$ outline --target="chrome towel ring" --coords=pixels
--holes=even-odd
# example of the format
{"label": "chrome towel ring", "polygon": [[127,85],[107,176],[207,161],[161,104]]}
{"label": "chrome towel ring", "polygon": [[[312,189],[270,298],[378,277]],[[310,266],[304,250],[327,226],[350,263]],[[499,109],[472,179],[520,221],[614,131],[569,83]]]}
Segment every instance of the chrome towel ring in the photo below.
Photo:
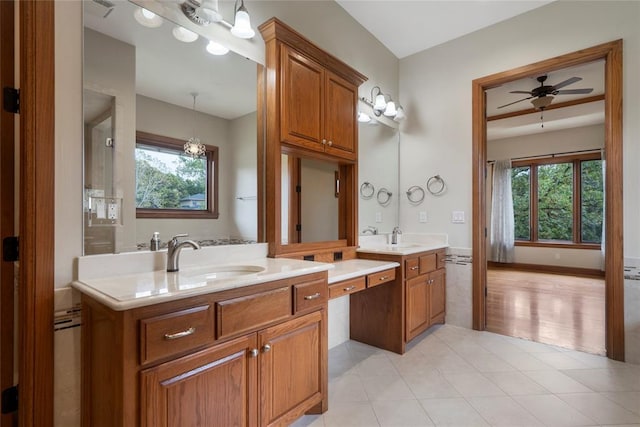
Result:
{"label": "chrome towel ring", "polygon": [[387,206],[390,202],[392,195],[392,193],[385,188],[380,188],[380,189],[377,194],[377,200],[379,204],[383,206]]}
{"label": "chrome towel ring", "polygon": [[362,198],[367,200],[372,198],[375,193],[375,187],[371,183],[364,181],[360,187],[360,194]]}
{"label": "chrome towel ring", "polygon": [[435,175],[428,179],[426,187],[429,192],[433,195],[437,196],[442,194],[446,188],[445,182],[440,175]]}
{"label": "chrome towel ring", "polygon": [[415,185],[409,188],[406,192],[407,197],[410,203],[416,205],[420,204],[424,200],[425,194],[425,192],[423,188],[419,186]]}

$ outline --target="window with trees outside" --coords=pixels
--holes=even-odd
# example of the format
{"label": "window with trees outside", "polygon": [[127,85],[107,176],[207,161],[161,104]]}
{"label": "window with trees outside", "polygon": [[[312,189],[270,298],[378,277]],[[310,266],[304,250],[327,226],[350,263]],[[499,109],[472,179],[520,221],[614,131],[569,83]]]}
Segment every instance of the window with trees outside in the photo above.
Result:
{"label": "window with trees outside", "polygon": [[593,153],[564,157],[542,158],[512,162],[512,186],[516,245],[542,246],[551,245],[565,245],[581,248],[599,248],[602,237],[604,192],[601,153]]}
{"label": "window with trees outside", "polygon": [[135,152],[136,174],[135,198],[137,218],[218,218],[218,193],[217,189],[218,147],[207,145],[205,155],[197,158],[184,154],[184,141],[177,139],[137,131]]}

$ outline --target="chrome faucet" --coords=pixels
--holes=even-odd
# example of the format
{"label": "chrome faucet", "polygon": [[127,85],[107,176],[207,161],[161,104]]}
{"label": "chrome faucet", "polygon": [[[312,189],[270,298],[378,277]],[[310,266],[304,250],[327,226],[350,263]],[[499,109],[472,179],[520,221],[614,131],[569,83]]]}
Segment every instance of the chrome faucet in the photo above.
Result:
{"label": "chrome faucet", "polygon": [[393,228],[392,233],[391,240],[391,244],[398,244],[398,235],[402,234],[402,233],[398,226],[397,226]]}
{"label": "chrome faucet", "polygon": [[167,263],[167,272],[175,272],[179,270],[179,259],[180,251],[186,246],[191,246],[195,250],[200,249],[199,244],[194,241],[190,240],[186,240],[179,242],[177,238],[183,237],[187,237],[189,234],[180,234],[175,236],[168,242]]}
{"label": "chrome faucet", "polygon": [[376,235],[378,234],[378,230],[376,227],[372,226],[367,226],[362,232],[363,235],[367,233],[371,233],[372,235]]}

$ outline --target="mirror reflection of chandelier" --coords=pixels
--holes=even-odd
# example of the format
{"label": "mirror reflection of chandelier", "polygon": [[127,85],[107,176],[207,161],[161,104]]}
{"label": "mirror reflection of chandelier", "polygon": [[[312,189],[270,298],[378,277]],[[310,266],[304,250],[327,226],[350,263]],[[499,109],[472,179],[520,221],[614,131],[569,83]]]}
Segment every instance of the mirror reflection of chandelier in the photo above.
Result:
{"label": "mirror reflection of chandelier", "polygon": [[189,93],[193,98],[194,123],[193,132],[194,136],[184,143],[184,152],[193,158],[197,158],[203,156],[206,151],[205,145],[201,142],[199,138],[195,136],[195,126],[196,98],[199,94],[195,92]]}

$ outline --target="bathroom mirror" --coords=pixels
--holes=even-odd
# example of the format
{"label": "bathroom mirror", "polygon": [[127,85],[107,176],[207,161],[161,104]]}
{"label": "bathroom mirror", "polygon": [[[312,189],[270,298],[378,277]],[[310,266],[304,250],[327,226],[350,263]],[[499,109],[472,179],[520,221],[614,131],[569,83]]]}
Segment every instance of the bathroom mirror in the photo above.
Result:
{"label": "bathroom mirror", "polygon": [[283,153],[281,163],[282,168],[281,185],[282,244],[307,243],[314,242],[339,240],[339,164],[332,162],[301,157]]}
{"label": "bathroom mirror", "polygon": [[[359,152],[358,175],[358,217],[359,235],[370,234],[370,230],[376,229],[379,234],[391,233],[392,229],[399,224],[399,204],[401,195],[399,185],[399,131],[380,122],[373,121],[368,123],[359,123]],[[392,194],[387,203],[383,204],[387,197],[386,195],[378,197],[378,192],[385,189]]]}
{"label": "bathroom mirror", "polygon": [[[159,17],[160,27],[145,26],[135,19],[141,8],[127,1],[114,1],[115,5],[108,14],[91,2],[84,7],[84,40],[83,65],[85,157],[83,198],[85,254],[114,253],[147,249],[152,232],[159,231],[162,243],[178,233],[188,233],[191,238],[210,244],[248,243],[257,241],[257,64],[233,52],[223,55],[212,55],[207,51],[208,41],[201,37],[190,43],[180,41],[174,36],[176,25]],[[203,144],[218,147],[217,173],[218,219],[142,218],[136,215],[136,131],[187,142],[190,138],[199,138]],[[169,164],[157,164],[158,173],[171,174],[173,166]],[[183,186],[177,186],[163,189],[169,191],[183,191]],[[180,197],[186,199],[197,195],[180,193]],[[164,7],[180,7],[172,3]]]}

